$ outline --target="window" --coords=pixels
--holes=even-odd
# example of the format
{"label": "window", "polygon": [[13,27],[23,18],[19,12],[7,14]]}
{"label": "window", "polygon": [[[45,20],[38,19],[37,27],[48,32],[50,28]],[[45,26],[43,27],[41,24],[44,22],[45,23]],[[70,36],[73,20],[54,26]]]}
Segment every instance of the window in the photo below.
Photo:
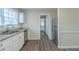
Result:
{"label": "window", "polygon": [[24,18],[24,13],[20,12],[22,13],[19,13],[19,23],[23,23],[24,21],[23,22]]}
{"label": "window", "polygon": [[2,18],[2,9],[0,9],[0,27],[2,24],[2,20],[1,22]]}
{"label": "window", "polygon": [[19,13],[16,9],[10,8],[0,8],[0,26],[4,25],[4,26],[9,24],[13,24],[14,25],[19,23],[23,23],[24,21],[23,22],[24,17],[24,13],[20,12]]}
{"label": "window", "polygon": [[0,26],[2,25],[1,22],[2,24],[1,19],[1,15],[0,18]]}
{"label": "window", "polygon": [[12,9],[4,9],[4,25],[12,24],[16,25],[14,24],[18,24],[18,12],[16,10]]}

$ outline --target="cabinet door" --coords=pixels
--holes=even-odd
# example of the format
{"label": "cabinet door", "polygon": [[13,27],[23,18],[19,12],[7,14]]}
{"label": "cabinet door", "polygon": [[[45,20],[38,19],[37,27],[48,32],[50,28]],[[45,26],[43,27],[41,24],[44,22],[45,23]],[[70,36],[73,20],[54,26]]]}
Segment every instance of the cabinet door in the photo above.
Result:
{"label": "cabinet door", "polygon": [[23,32],[18,35],[19,39],[20,48],[22,48],[22,47],[24,43],[24,32]]}
{"label": "cabinet door", "polygon": [[24,33],[22,33],[15,35],[13,38],[13,42],[14,50],[17,51],[21,49],[24,43]]}
{"label": "cabinet door", "polygon": [[13,36],[13,47],[14,51],[18,51],[19,49],[19,45],[20,47],[19,43],[19,39],[18,35],[14,35],[16,36]]}
{"label": "cabinet door", "polygon": [[13,42],[12,38],[13,37],[9,38],[1,42],[0,43],[0,51],[13,51]]}

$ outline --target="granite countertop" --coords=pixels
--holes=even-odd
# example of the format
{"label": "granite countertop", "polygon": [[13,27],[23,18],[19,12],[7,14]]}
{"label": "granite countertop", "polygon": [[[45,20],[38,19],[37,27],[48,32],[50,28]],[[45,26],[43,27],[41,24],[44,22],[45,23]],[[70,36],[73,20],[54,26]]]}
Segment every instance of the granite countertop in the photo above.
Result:
{"label": "granite countertop", "polygon": [[8,38],[9,38],[22,32],[26,30],[28,30],[28,28],[22,28],[24,29],[19,29],[18,32],[14,32],[16,33],[5,35],[7,34],[2,35],[4,34],[0,34],[0,42],[7,39]]}

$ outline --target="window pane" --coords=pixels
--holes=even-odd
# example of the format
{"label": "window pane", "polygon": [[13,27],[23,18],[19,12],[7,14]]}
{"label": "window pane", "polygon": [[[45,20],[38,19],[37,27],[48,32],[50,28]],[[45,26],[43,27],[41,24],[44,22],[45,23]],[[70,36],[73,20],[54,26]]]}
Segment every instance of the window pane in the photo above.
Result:
{"label": "window pane", "polygon": [[9,17],[8,13],[4,13],[4,17]]}
{"label": "window pane", "polygon": [[13,12],[13,16],[12,14],[13,18],[17,18],[18,21],[18,13],[16,11],[14,14]]}
{"label": "window pane", "polygon": [[4,25],[2,23],[3,20],[2,17],[2,12],[3,8],[0,8],[0,26]]}
{"label": "window pane", "polygon": [[[11,8],[0,8],[0,14],[2,15],[0,16],[0,25],[4,24],[3,25],[8,25],[8,24],[18,24],[18,21],[19,23],[23,23],[24,22],[24,13],[20,12],[18,13],[16,9],[11,9]],[[1,16],[3,19],[1,19]],[[19,20],[19,21],[18,20]],[[3,21],[4,21],[4,22]]]}
{"label": "window pane", "polygon": [[1,19],[1,15],[0,18],[0,27],[2,24]]}
{"label": "window pane", "polygon": [[9,12],[8,8],[4,8],[4,16],[7,17],[8,17],[8,12]]}
{"label": "window pane", "polygon": [[2,9],[0,7],[0,16],[2,13]]}
{"label": "window pane", "polygon": [[13,24],[17,24],[17,20],[12,18],[5,18],[5,21],[4,25]]}
{"label": "window pane", "polygon": [[12,19],[12,24],[18,24],[18,20],[15,18]]}
{"label": "window pane", "polygon": [[6,25],[11,24],[11,20],[9,18],[5,17],[4,21],[4,25]]}
{"label": "window pane", "polygon": [[5,20],[4,25],[13,24],[18,24],[18,12],[16,10],[9,8],[7,9],[3,9],[5,10],[4,13],[5,17],[4,15],[4,22]]}
{"label": "window pane", "polygon": [[20,13],[19,18],[19,23],[23,23],[24,21],[24,13]]}
{"label": "window pane", "polygon": [[4,13],[8,13],[9,9],[10,8],[4,8]]}
{"label": "window pane", "polygon": [[0,27],[2,24],[2,18],[1,20],[2,12],[2,8],[0,8]]}
{"label": "window pane", "polygon": [[14,13],[12,9],[9,9],[9,13],[8,11],[9,15],[9,17],[12,17],[10,18],[14,17],[13,14]]}

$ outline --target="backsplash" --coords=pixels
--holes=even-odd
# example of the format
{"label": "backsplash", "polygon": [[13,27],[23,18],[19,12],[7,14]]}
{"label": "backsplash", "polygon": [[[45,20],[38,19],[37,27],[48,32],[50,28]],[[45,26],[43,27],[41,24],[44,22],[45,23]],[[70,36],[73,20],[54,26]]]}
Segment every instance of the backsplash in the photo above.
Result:
{"label": "backsplash", "polygon": [[1,26],[0,27],[0,33],[4,32],[5,30],[6,32],[6,28],[5,28]]}
{"label": "backsplash", "polygon": [[[23,25],[25,24],[21,25],[17,24],[19,25],[14,25],[13,28],[9,28],[9,30],[16,30],[20,28],[25,28],[27,27]],[[7,28],[2,26],[0,26],[0,33],[1,33],[7,30]]]}

